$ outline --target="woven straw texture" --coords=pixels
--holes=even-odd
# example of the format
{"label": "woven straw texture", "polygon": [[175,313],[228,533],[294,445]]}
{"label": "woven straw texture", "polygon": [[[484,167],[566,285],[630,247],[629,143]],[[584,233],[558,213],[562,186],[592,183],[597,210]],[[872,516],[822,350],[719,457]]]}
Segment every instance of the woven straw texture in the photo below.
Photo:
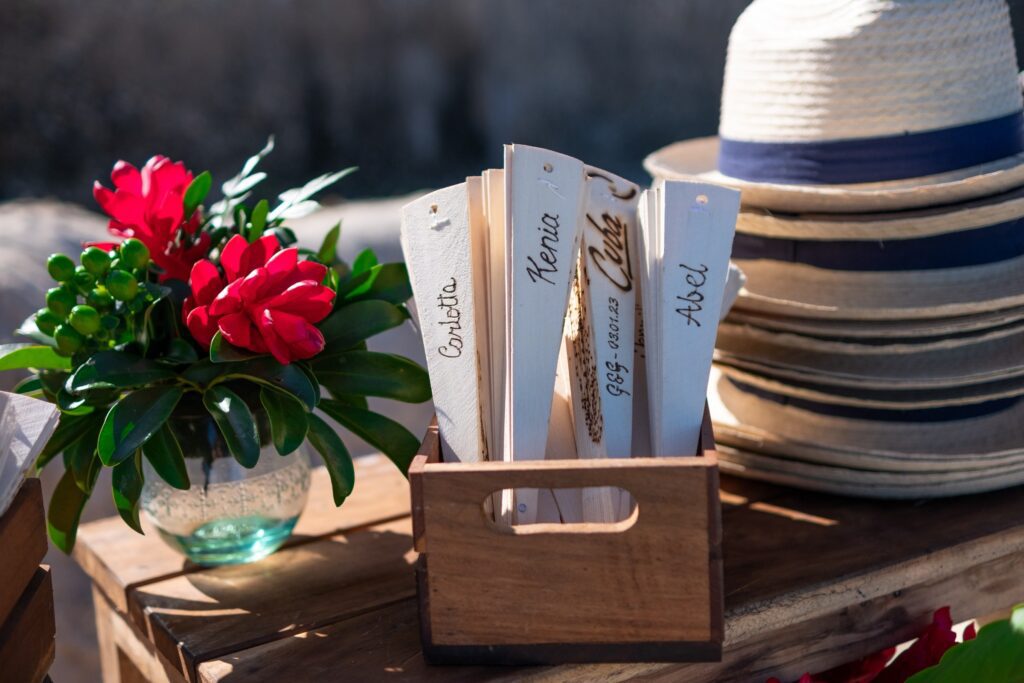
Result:
{"label": "woven straw texture", "polygon": [[1000,117],[1021,110],[1022,102],[1016,76],[1016,58],[1007,6],[1000,0],[755,0],[737,21],[730,38],[725,75],[720,134],[729,139],[768,142],[796,142],[879,137],[946,128]]}

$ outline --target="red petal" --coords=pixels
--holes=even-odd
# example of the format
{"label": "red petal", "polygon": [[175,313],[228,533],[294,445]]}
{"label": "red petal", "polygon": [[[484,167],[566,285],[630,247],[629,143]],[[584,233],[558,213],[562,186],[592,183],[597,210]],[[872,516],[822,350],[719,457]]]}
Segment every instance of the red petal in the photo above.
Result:
{"label": "red petal", "polygon": [[335,295],[334,291],[313,281],[304,281],[291,286],[284,292],[266,301],[266,307],[275,310],[283,310],[288,313],[302,317],[311,323],[319,322],[332,312]]}
{"label": "red petal", "polygon": [[273,320],[269,311],[263,311],[257,321],[257,327],[270,353],[282,364],[289,364],[292,359],[288,345],[281,339],[276,330]]}
{"label": "red petal", "polygon": [[224,281],[216,267],[209,260],[198,260],[192,267],[189,279],[189,283],[196,302],[201,305],[209,305],[217,295],[225,286]]}
{"label": "red petal", "polygon": [[[234,346],[258,352],[264,352],[265,346],[250,318],[245,313],[235,313],[219,318],[218,327],[226,340]],[[254,340],[259,342],[258,347],[254,344]]]}
{"label": "red petal", "polygon": [[268,310],[264,317],[270,319],[274,330],[287,346],[292,359],[303,359],[312,357],[321,352],[326,344],[321,331],[301,317],[277,310]]}
{"label": "red petal", "polygon": [[217,330],[216,319],[210,315],[208,307],[201,306],[192,310],[188,315],[186,323],[189,330],[193,337],[203,346],[208,348],[213,337]]}
{"label": "red petal", "polygon": [[300,261],[293,272],[276,284],[283,290],[302,281],[309,280],[314,281],[318,284],[322,282],[327,273],[327,267],[321,264],[310,261]]}
{"label": "red petal", "polygon": [[227,243],[221,252],[220,259],[221,265],[224,269],[227,280],[230,284],[240,276],[240,271],[243,254],[247,251],[248,244],[244,237],[240,235],[234,235]]}
{"label": "red petal", "polygon": [[963,635],[963,641],[967,641],[975,639],[977,635],[976,626],[975,622],[972,621],[964,630]]}
{"label": "red petal", "polygon": [[240,281],[239,294],[242,301],[247,304],[254,304],[270,293],[268,290],[269,280],[267,269],[263,267],[259,267],[253,270]]}
{"label": "red petal", "polygon": [[298,261],[298,249],[294,247],[282,250],[273,255],[266,263],[266,268],[269,274],[275,278],[286,276],[296,268]]}
{"label": "red petal", "polygon": [[253,243],[248,246],[241,260],[241,271],[240,275],[243,276],[254,269],[260,267],[265,266],[269,260],[280,248],[280,244],[276,237],[272,235],[265,235]]}
{"label": "red petal", "polygon": [[242,302],[239,291],[242,281],[236,280],[222,289],[209,306],[211,314],[218,317],[238,312],[242,309]]}
{"label": "red petal", "polygon": [[141,186],[141,175],[138,169],[134,166],[126,161],[120,160],[114,166],[111,175],[112,182],[116,188],[130,192],[134,194],[141,195],[142,191]]}

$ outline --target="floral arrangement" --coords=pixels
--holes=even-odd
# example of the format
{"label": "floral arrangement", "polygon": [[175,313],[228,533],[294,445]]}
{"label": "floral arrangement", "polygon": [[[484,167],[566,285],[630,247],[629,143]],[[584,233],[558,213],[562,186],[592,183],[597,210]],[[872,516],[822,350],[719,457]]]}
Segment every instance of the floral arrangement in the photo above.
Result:
{"label": "floral arrangement", "polygon": [[254,467],[262,449],[253,412],[266,412],[275,449],[284,456],[308,441],[328,468],[336,505],[341,505],[354,486],[353,462],[342,440],[320,414],[330,417],[389,456],[405,472],[419,441],[398,423],[367,409],[368,395],[416,403],[431,397],[426,370],[404,357],[367,351],[365,339],[408,320],[409,281],[403,263],[379,264],[372,251],[363,251],[349,266],[335,254],[341,225],[334,226],[316,252],[299,248],[288,221],[318,209],[314,196],[355,169],[324,175],[282,194],[274,207],[266,199],[249,204],[253,189],[267,176],[256,168],[273,147],[272,138],[263,150],[247,160],[239,174],[222,185],[223,199],[205,208],[213,180],[207,171],[194,176],[183,164],[158,155],[139,169],[121,160],[112,168],[112,190],[96,182],[93,196],[110,217],[109,231],[117,241],[85,244],[78,265],[67,255],[52,254],[46,266],[56,285],[46,293],[46,304],[17,331],[33,342],[0,347],[0,369],[29,369],[33,372],[15,390],[54,402],[61,410],[59,426],[36,461],[39,469],[61,454],[65,470],[49,503],[48,524],[52,541],[66,552],[72,549],[80,516],[103,467],[112,467],[113,497],[122,519],[139,532],[139,499],[143,485],[143,457],[169,485],[186,490],[190,486],[180,443],[166,422],[183,402],[200,405],[210,414],[234,458],[244,467]]}

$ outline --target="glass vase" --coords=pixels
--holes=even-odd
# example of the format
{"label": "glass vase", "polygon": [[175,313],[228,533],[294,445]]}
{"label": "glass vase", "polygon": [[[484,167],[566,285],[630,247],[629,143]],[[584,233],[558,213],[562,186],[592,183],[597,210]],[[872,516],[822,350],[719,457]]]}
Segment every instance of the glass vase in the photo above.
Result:
{"label": "glass vase", "polygon": [[270,440],[269,421],[261,410],[253,410],[261,442],[260,458],[255,467],[247,470],[232,456],[214,421],[201,409],[190,411],[186,405],[167,421],[182,448],[191,487],[186,490],[177,489],[166,483],[143,457],[145,482],[140,501],[141,511],[166,543],[195,563],[205,565],[239,564],[258,560],[276,551],[289,537],[306,503],[309,486],[309,458],[305,445],[287,456],[279,455]]}

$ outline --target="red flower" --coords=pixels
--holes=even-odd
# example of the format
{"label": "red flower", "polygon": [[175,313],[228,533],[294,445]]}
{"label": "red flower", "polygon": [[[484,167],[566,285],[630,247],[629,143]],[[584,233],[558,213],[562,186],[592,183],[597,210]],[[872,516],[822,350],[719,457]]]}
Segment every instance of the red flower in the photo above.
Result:
{"label": "red flower", "polygon": [[199,260],[192,268],[190,282],[192,296],[186,299],[183,311],[187,327],[198,342],[208,348],[217,330],[232,345],[259,353],[269,352],[282,364],[311,357],[323,350],[325,343],[322,333],[313,325],[331,313],[335,292],[321,283],[327,272],[326,266],[309,261],[299,261],[297,248],[281,249],[275,236],[265,236],[251,244],[237,234],[225,246],[220,257],[224,277],[210,260]]}
{"label": "red flower", "polygon": [[197,211],[186,222],[184,214],[184,194],[193,178],[182,162],[173,162],[167,157],[153,156],[140,171],[124,160],[116,163],[110,176],[116,189],[112,191],[95,181],[93,193],[98,204],[111,218],[108,229],[113,235],[123,238],[134,237],[144,242],[150,251],[152,261],[163,270],[160,280],[172,279],[187,280],[192,265],[208,253],[210,246],[210,236],[205,233],[196,234],[200,226],[200,218]]}
{"label": "red flower", "polygon": [[[875,679],[873,683],[901,683],[913,675],[938,663],[944,653],[956,643],[956,635],[952,628],[953,624],[949,606],[938,609],[934,614],[932,622],[912,645],[903,652]],[[975,635],[973,627],[964,632],[964,640],[971,640]]]}

